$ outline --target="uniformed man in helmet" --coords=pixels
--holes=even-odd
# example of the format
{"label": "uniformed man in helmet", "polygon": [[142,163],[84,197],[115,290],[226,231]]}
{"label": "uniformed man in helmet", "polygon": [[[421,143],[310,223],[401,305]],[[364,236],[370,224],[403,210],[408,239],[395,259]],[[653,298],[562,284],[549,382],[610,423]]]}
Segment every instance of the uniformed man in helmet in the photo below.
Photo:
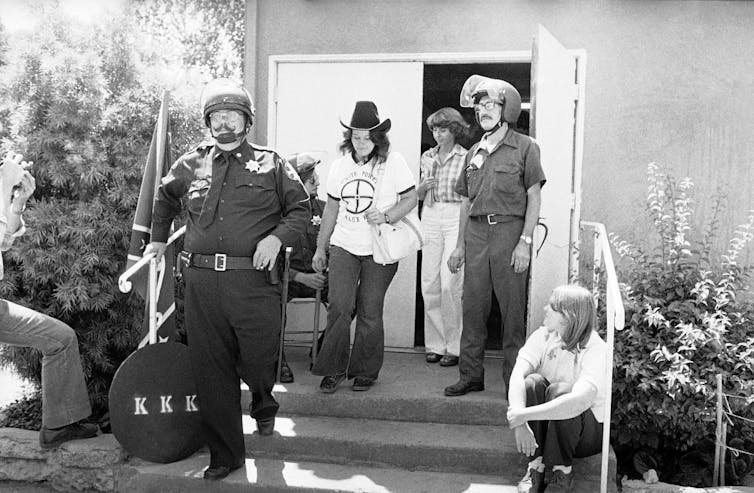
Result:
{"label": "uniformed man in helmet", "polygon": [[532,233],[538,221],[542,188],[546,180],[541,166],[539,147],[533,139],[510,128],[518,119],[521,108],[521,99],[517,90],[505,81],[472,74],[461,90],[460,106],[475,108],[476,120],[485,132],[481,140],[468,151],[463,169],[456,183],[456,192],[463,196],[457,245],[447,263],[451,271],[456,272],[465,264],[463,292],[463,324],[459,365],[460,381],[445,388],[445,396],[456,396],[485,389],[483,360],[487,336],[487,325],[493,288],[501,311],[503,358],[503,376],[507,388],[516,357],[525,340],[526,332],[526,297],[528,274],[531,259]]}
{"label": "uniformed man in helmet", "polygon": [[248,384],[252,397],[250,412],[260,435],[272,435],[278,405],[272,394],[281,320],[281,289],[276,280],[277,259],[282,245],[290,245],[306,228],[308,217],[307,194],[294,169],[276,151],[246,142],[246,136],[254,121],[254,107],[248,92],[241,86],[227,79],[216,79],[207,84],[202,93],[201,106],[205,123],[210,129],[212,140],[181,156],[162,180],[154,205],[151,243],[144,252],[163,254],[171,222],[181,211],[184,196],[188,211],[186,235],[181,259],[185,283],[185,316],[188,341],[203,428],[211,456],[209,467],[204,473],[204,479],[221,479],[244,464],[245,453],[240,396],[239,376]]}

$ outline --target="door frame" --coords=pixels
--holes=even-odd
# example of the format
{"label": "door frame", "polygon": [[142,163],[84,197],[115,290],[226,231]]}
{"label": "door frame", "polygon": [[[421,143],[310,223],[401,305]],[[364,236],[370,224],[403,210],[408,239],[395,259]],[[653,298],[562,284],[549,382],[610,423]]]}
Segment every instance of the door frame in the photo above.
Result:
{"label": "door frame", "polygon": [[[514,51],[417,53],[374,53],[352,54],[306,54],[270,55],[268,63],[267,145],[276,148],[276,141],[279,65],[289,63],[368,63],[391,62],[418,62],[426,65],[445,64],[502,63],[533,63],[533,50],[518,50]],[[586,66],[587,58],[585,49],[567,49],[568,53],[574,57],[576,94],[574,95],[576,111],[574,117],[573,174],[574,190],[571,198],[573,209],[579,211],[579,215],[573,214],[570,229],[570,246],[568,271],[570,283],[578,278],[579,223],[582,189],[582,163],[583,165]],[[529,104],[522,104],[523,109],[530,110]]]}

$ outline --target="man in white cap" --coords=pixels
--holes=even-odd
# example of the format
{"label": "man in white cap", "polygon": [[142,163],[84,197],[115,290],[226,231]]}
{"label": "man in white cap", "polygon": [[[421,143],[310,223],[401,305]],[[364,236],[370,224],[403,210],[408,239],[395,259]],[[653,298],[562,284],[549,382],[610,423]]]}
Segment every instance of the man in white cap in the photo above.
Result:
{"label": "man in white cap", "polygon": [[463,86],[460,98],[461,107],[474,107],[477,121],[486,134],[467,152],[465,165],[456,183],[456,192],[464,197],[459,222],[459,235],[456,248],[448,260],[449,269],[455,273],[465,264],[463,295],[463,325],[459,366],[460,381],[445,388],[445,396],[457,396],[484,389],[484,354],[487,337],[487,326],[493,288],[501,311],[503,356],[503,376],[507,388],[518,351],[526,339],[526,291],[531,254],[532,234],[538,220],[541,198],[541,188],[546,180],[541,166],[539,147],[534,140],[511,129],[509,125],[516,123],[521,110],[521,98],[517,90],[505,81],[473,74]]}

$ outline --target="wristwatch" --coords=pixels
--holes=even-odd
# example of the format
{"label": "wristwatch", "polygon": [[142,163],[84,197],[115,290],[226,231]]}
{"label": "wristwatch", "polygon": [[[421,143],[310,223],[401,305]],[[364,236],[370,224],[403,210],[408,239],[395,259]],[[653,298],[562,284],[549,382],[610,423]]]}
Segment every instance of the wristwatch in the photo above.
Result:
{"label": "wristwatch", "polygon": [[523,233],[520,237],[520,239],[524,241],[527,245],[531,245],[532,243],[532,238],[531,236],[523,235]]}
{"label": "wristwatch", "polygon": [[384,215],[385,223],[390,224],[390,218],[388,214],[386,213],[384,213]]}

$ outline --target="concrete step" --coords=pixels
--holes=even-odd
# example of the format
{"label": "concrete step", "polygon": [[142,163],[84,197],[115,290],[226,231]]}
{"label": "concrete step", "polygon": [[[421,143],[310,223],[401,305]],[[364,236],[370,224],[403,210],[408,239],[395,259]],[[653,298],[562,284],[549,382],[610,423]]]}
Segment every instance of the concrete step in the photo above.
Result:
{"label": "concrete step", "polygon": [[[255,433],[255,422],[244,415],[246,449],[252,456],[349,464],[358,463],[399,467],[404,469],[501,475],[507,470],[518,471],[521,457],[515,449],[515,443],[507,427],[488,425],[466,425],[359,419],[352,418],[299,416],[279,417],[276,421],[275,434],[271,437],[263,437]],[[474,460],[459,460],[465,457]]]}
{"label": "concrete step", "polygon": [[[295,376],[295,383],[275,385],[275,396],[280,404],[280,413],[284,415],[320,415],[338,417],[458,424],[506,425],[507,402],[504,394],[501,361],[490,359],[486,361],[486,389],[482,392],[475,392],[459,397],[444,397],[443,389],[459,380],[458,367],[443,367],[425,362],[423,353],[386,353],[382,371],[373,388],[366,392],[355,392],[351,390],[349,381],[343,381],[335,394],[325,394],[319,391],[320,377],[312,375],[309,371],[308,348],[286,347],[286,356]],[[242,406],[247,409],[251,399],[248,390],[244,387]]]}
{"label": "concrete step", "polygon": [[516,483],[501,477],[440,472],[412,471],[391,468],[310,462],[264,458],[247,459],[244,467],[234,472],[222,481],[210,482],[202,479],[202,473],[209,461],[209,455],[197,454],[183,461],[164,465],[146,463],[126,468],[116,480],[116,491],[123,493],[181,493],[198,491],[231,493],[244,491],[319,493],[324,491],[336,493],[461,493],[516,493]]}
{"label": "concrete step", "polygon": [[[209,461],[209,454],[196,454],[188,459],[170,464],[141,463],[122,468],[115,481],[115,491],[121,493],[181,493],[198,491],[230,493],[250,491],[260,491],[272,493],[294,492],[299,493],[471,493],[517,493],[518,478],[512,479],[507,477],[443,472],[417,471],[361,465],[336,464],[263,458],[247,459],[244,467],[232,473],[222,481],[212,482],[203,480],[202,475]],[[574,493],[599,493],[599,482],[579,480],[574,486]],[[616,492],[614,483],[608,491]]]}
{"label": "concrete step", "polygon": [[[256,434],[254,421],[245,415],[244,424],[247,456],[351,465],[360,464],[365,466],[388,467],[412,470],[490,475],[514,484],[524,472],[528,460],[517,452],[513,433],[506,427],[490,425],[456,425],[440,423],[423,423],[345,418],[294,416],[277,418],[275,433],[270,438]],[[581,481],[590,484],[599,484],[601,461],[600,455],[574,461],[574,469]],[[611,450],[609,463],[610,477],[615,478],[617,461]]]}

